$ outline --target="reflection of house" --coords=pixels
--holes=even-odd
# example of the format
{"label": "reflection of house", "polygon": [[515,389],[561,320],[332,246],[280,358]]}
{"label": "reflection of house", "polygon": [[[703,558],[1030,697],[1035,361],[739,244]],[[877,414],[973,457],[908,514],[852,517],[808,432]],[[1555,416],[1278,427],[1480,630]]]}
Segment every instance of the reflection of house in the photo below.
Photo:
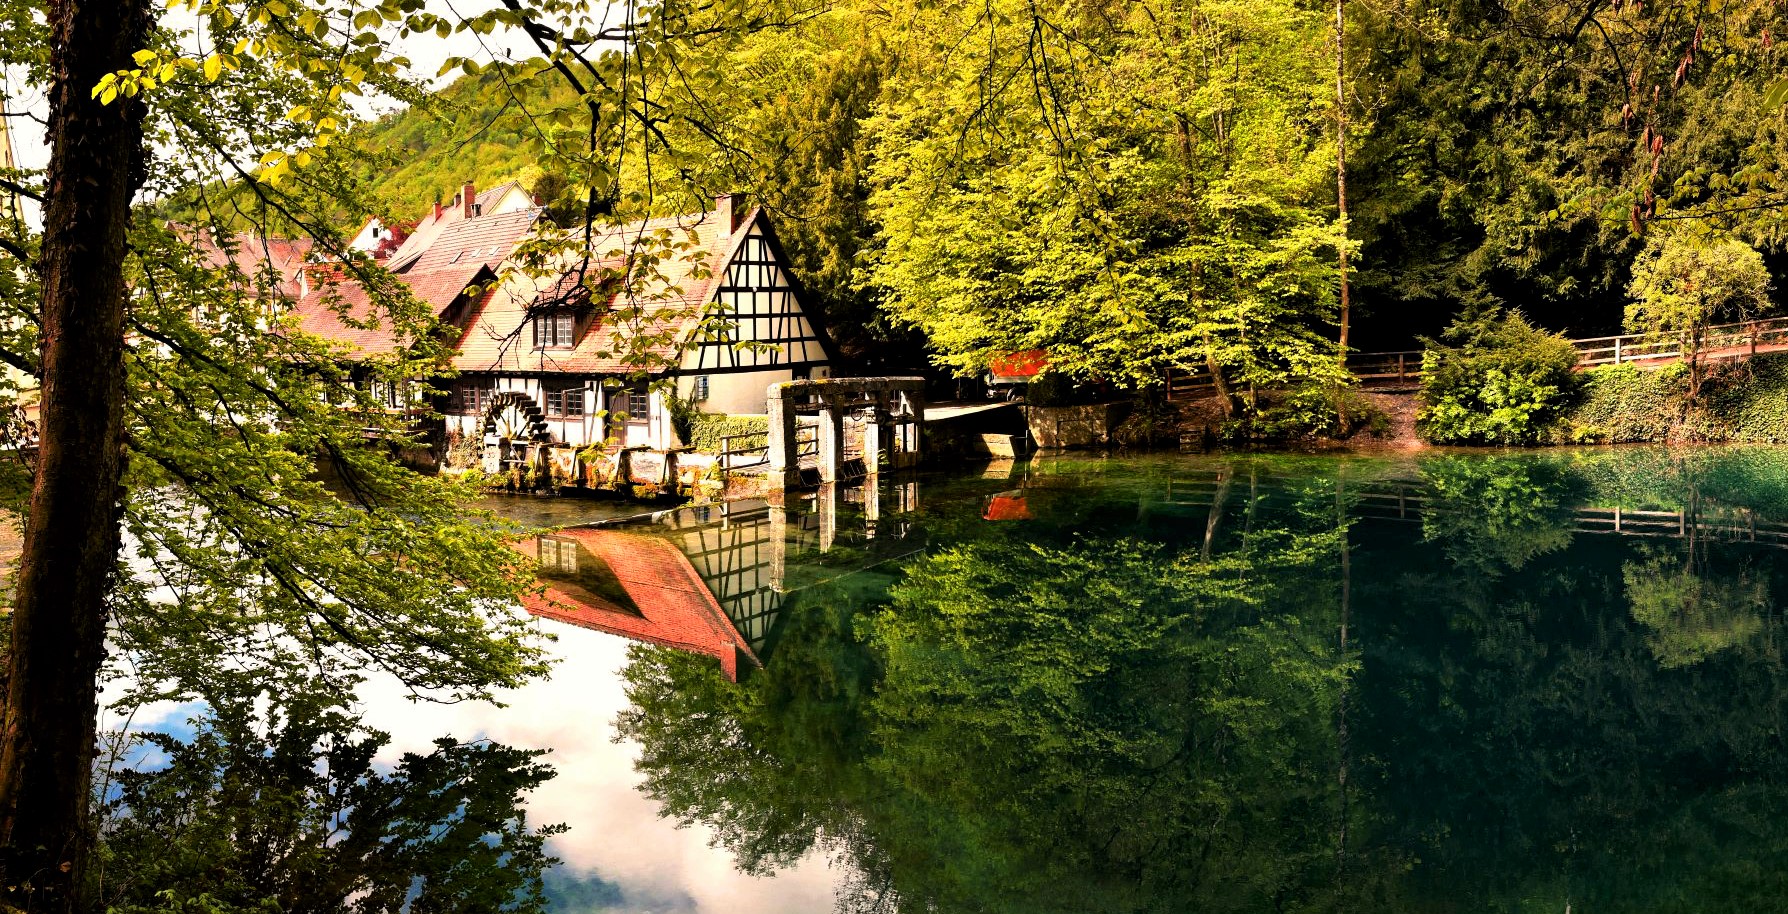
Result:
{"label": "reflection of house", "polygon": [[531,540],[546,589],[543,597],[529,598],[524,604],[531,613],[634,639],[716,657],[729,681],[737,679],[741,659],[754,666],[759,662],[690,563],[673,543],[659,537],[613,529],[574,529]]}
{"label": "reflection of house", "polygon": [[[729,679],[738,676],[741,658],[750,667],[767,662],[786,624],[789,601],[800,592],[916,553],[921,548],[904,517],[882,518],[882,491],[864,486],[845,489],[829,486],[783,506],[753,500],[678,509],[634,525],[571,529],[526,541],[522,548],[538,560],[548,595],[525,605],[536,614],[640,640],[717,657]],[[902,514],[916,507],[917,484],[909,482],[890,488],[890,514]],[[835,546],[850,544],[849,562],[839,563]],[[841,515],[853,521],[840,530]]]}

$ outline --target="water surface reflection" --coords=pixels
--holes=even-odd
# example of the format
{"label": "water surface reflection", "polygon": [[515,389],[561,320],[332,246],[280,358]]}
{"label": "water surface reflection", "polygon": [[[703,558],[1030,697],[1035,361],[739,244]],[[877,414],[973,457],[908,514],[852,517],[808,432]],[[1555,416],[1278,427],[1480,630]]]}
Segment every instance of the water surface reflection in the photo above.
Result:
{"label": "water surface reflection", "polygon": [[[729,681],[713,658],[660,646],[633,649],[619,734],[638,743],[643,787],[672,818],[707,829],[744,872],[812,871],[816,854],[835,861],[838,899],[849,910],[1386,910],[1771,911],[1788,892],[1783,820],[1785,685],[1778,595],[1788,556],[1788,451],[1626,449],[1509,456],[1160,458],[1048,461],[993,475],[927,479],[923,503],[901,513],[899,547],[916,553],[891,560],[862,540],[818,542],[783,533],[773,626],[747,636],[749,612],[725,612],[763,667]],[[635,530],[694,554],[687,530]],[[720,608],[725,575],[701,574]]]}

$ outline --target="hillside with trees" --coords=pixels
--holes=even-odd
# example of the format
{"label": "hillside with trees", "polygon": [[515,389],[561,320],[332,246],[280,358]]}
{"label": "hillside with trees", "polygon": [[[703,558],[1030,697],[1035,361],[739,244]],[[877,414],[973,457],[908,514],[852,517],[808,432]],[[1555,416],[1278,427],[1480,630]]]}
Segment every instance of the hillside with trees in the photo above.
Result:
{"label": "hillside with trees", "polygon": [[[1460,0],[1342,7],[1345,53],[1337,96],[1336,7],[1297,2],[1140,3],[1111,8],[994,3],[965,14],[960,5],[865,2],[831,2],[822,14],[704,42],[712,83],[666,84],[662,105],[684,111],[621,143],[605,143],[601,170],[565,151],[587,144],[578,96],[537,66],[484,68],[412,108],[357,130],[373,197],[396,212],[416,212],[462,184],[520,179],[578,217],[591,173],[633,188],[628,204],[675,210],[689,198],[640,190],[680,183],[698,194],[742,189],[773,210],[800,275],[854,355],[974,376],[999,352],[1046,348],[1057,371],[1140,389],[1158,384],[1168,369],[1213,370],[1235,387],[1324,379],[1339,334],[1339,250],[1350,250],[1354,349],[1406,348],[1471,307],[1517,308],[1539,327],[1583,335],[1621,330],[1633,261],[1657,233],[1687,229],[1749,245],[1782,272],[1788,125],[1766,96],[1786,61],[1776,43],[1788,14],[1767,0],[1722,5]],[[1344,229],[1336,206],[1337,129],[1345,121],[1350,212]]]}

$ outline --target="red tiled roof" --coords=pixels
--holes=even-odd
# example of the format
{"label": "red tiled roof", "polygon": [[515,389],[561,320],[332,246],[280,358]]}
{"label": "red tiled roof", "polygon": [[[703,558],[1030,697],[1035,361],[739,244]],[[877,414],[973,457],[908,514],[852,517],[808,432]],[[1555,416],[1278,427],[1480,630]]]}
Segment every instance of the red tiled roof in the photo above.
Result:
{"label": "red tiled roof", "polygon": [[508,258],[517,244],[529,233],[540,216],[540,210],[528,209],[477,217],[447,223],[412,263],[401,267],[405,273],[432,271],[473,262],[494,265]]}
{"label": "red tiled roof", "polygon": [[[406,239],[392,254],[391,259],[395,269],[401,269],[433,246],[436,240],[449,226],[467,221],[462,205],[444,206],[438,217],[431,211],[418,221]],[[491,211],[503,196],[520,186],[517,182],[511,181],[497,186],[477,195],[474,199],[478,211],[487,215],[471,217],[475,220],[505,214]],[[538,212],[538,208],[531,207],[523,211]]]}
{"label": "red tiled roof", "polygon": [[174,231],[192,244],[201,264],[211,269],[221,269],[230,264],[250,280],[268,280],[275,294],[294,299],[301,294],[299,275],[313,247],[312,239],[269,238],[245,232],[238,233],[221,240],[207,229],[175,224]]}
{"label": "red tiled roof", "polygon": [[[387,354],[397,347],[398,342],[386,319],[374,320],[383,317],[362,285],[350,279],[335,282],[321,281],[293,308],[299,329],[306,333],[345,344],[350,348],[349,356],[357,358]],[[401,277],[416,297],[432,306],[436,317],[440,317],[486,269],[483,262],[469,262],[433,271],[411,272]],[[371,326],[357,326],[353,324],[375,324]]]}
{"label": "red tiled roof", "polygon": [[[580,548],[579,563],[593,559],[608,566],[637,612],[570,581],[547,578],[544,596],[526,598],[522,605],[533,614],[649,643],[658,644],[715,657],[727,678],[736,682],[740,655],[756,666],[757,660],[689,561],[675,545],[658,537],[609,529],[573,529],[550,535],[555,539],[573,539]],[[539,543],[538,537],[513,545],[526,555]]]}
{"label": "red tiled roof", "polygon": [[460,371],[549,371],[616,375],[639,367],[616,348],[615,336],[663,335],[648,351],[667,359],[674,357],[679,340],[694,328],[732,250],[761,211],[755,209],[735,233],[715,212],[652,219],[616,228],[592,241],[596,257],[585,272],[588,285],[621,271],[632,257],[633,288],[594,298],[590,305],[610,320],[592,325],[581,335],[576,346],[567,350],[534,350],[523,332],[528,309],[536,303],[567,299],[576,273],[530,285],[518,281],[508,294],[492,296],[473,318],[454,363]]}

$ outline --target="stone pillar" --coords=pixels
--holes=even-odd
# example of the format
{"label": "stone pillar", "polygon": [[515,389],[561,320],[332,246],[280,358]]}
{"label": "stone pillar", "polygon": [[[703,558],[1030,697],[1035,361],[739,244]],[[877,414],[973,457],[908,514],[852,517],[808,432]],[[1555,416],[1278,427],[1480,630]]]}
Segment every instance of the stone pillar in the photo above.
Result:
{"label": "stone pillar", "polygon": [[787,524],[787,510],[780,498],[773,498],[768,509],[768,541],[765,545],[769,554],[769,588],[776,593],[786,593]]}
{"label": "stone pillar", "polygon": [[828,398],[819,414],[818,441],[819,478],[822,483],[836,483],[840,478],[840,470],[844,455],[844,411]]}
{"label": "stone pillar", "polygon": [[864,427],[863,452],[865,472],[873,479],[879,471],[884,443],[884,429],[887,411],[885,394],[877,394],[875,403],[872,407]]}
{"label": "stone pillar", "polygon": [[768,458],[768,482],[771,489],[777,490],[800,486],[800,476],[797,452],[797,415],[782,383],[769,385],[766,404],[769,428],[767,436]]}
{"label": "stone pillar", "polygon": [[866,477],[863,483],[863,503],[865,518],[865,534],[867,539],[875,539],[877,523],[880,513],[880,500],[879,475],[873,473]]}
{"label": "stone pillar", "polygon": [[822,553],[829,552],[835,542],[837,526],[838,483],[828,481],[820,483],[815,502],[820,524],[819,539],[819,548]]}

